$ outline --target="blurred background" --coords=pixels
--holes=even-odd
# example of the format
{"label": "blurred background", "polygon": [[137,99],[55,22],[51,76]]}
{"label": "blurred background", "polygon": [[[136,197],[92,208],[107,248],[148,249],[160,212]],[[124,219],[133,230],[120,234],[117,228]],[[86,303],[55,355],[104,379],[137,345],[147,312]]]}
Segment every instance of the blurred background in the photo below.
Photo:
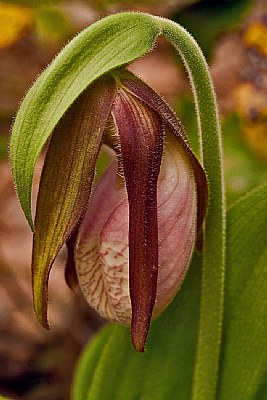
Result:
{"label": "blurred background", "polygon": [[[59,400],[69,400],[71,382],[77,360],[82,349],[104,323],[85,303],[80,295],[72,293],[65,284],[64,273],[65,251],[61,252],[51,274],[49,290],[49,317],[52,327],[50,332],[45,331],[36,321],[32,307],[30,261],[32,235],[20,209],[13,186],[8,163],[8,138],[13,118],[26,91],[36,77],[50,62],[62,47],[77,33],[100,18],[117,11],[138,10],[170,18],[180,23],[190,31],[200,44],[209,63],[217,94],[221,119],[224,149],[224,163],[228,206],[245,193],[267,180],[267,0],[202,1],[186,0],[145,0],[137,2],[132,1],[100,0],[55,1],[43,0],[0,1],[0,393],[14,399],[40,400],[44,399]],[[181,119],[193,148],[197,152],[197,128],[191,91],[182,64],[166,41],[159,40],[155,51],[131,65],[131,70],[141,77],[168,101]],[[42,161],[38,164],[34,188],[36,194]]]}

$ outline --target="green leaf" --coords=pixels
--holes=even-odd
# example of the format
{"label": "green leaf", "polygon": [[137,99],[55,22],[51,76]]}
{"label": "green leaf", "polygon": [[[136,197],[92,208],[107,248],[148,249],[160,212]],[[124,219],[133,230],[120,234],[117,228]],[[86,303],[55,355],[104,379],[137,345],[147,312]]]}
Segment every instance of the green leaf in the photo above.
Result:
{"label": "green leaf", "polygon": [[[73,400],[107,400],[111,399],[144,400],[171,400],[176,398],[180,400],[189,400],[191,396],[193,373],[197,335],[197,328],[200,296],[200,259],[195,257],[183,286],[176,298],[160,318],[153,323],[144,355],[135,353],[130,345],[128,328],[113,325],[103,330],[92,344],[88,346],[78,367],[74,381]],[[267,242],[266,238],[267,214],[267,185],[251,193],[231,208],[228,213],[227,252],[227,269],[224,330],[222,349],[222,359],[219,378],[219,400],[239,399],[246,400],[266,400],[266,383],[264,379],[267,368],[267,300],[266,296],[267,286]]]}
{"label": "green leaf", "polygon": [[261,396],[257,394],[262,385],[266,385],[267,357],[267,273],[267,186],[263,186],[244,198],[230,209],[228,213],[228,237],[225,312],[225,324],[223,340],[223,347],[221,365],[221,375],[219,391],[219,399],[225,400],[232,399],[250,400],[255,399],[266,399],[266,390]]}
{"label": "green leaf", "polygon": [[181,400],[190,399],[194,360],[194,351],[196,346],[200,284],[199,258],[195,258],[181,290],[174,301],[162,315],[152,324],[144,354],[140,354],[134,351],[131,345],[129,329],[118,325],[111,325],[103,330],[93,343],[86,350],[82,358],[75,377],[73,393],[73,400],[95,400],[102,399],[131,400],[135,399],[142,400],[157,400],[178,398]]}
{"label": "green leaf", "polygon": [[267,181],[267,171],[266,164],[255,155],[247,145],[242,136],[242,130],[241,119],[239,115],[235,113],[229,115],[224,119],[222,127],[223,135],[225,162],[224,164],[225,168],[225,173],[227,197],[227,203],[228,205],[237,200],[242,195],[244,195],[253,189],[263,184]]}
{"label": "green leaf", "polygon": [[108,75],[98,80],[79,97],[58,124],[51,139],[43,168],[38,195],[35,221],[36,229],[34,234],[32,268],[34,304],[37,317],[43,326],[48,327],[47,316],[47,285],[50,268],[58,252],[79,221],[87,205],[95,172],[95,166],[101,143],[104,130],[113,101],[115,92],[115,81]]}
{"label": "green leaf", "polygon": [[101,334],[96,337],[91,345],[83,352],[82,356],[79,361],[79,372],[75,378],[76,380],[73,386],[72,397],[75,399],[86,400],[87,396],[88,388],[88,383],[92,380],[94,376],[95,370],[94,366],[98,363],[98,360],[102,352],[102,350],[106,344],[112,330],[114,326],[110,325],[102,330]]}
{"label": "green leaf", "polygon": [[69,107],[82,91],[96,79],[110,70],[139,58],[150,50],[158,33],[158,29],[151,21],[151,16],[143,14],[128,13],[116,14],[99,21],[83,31],[67,45],[44,72],[39,77],[27,94],[18,112],[13,128],[10,144],[10,157],[14,178],[22,208],[30,224],[33,228],[31,213],[31,194],[33,174],[36,162],[41,150],[57,123]]}

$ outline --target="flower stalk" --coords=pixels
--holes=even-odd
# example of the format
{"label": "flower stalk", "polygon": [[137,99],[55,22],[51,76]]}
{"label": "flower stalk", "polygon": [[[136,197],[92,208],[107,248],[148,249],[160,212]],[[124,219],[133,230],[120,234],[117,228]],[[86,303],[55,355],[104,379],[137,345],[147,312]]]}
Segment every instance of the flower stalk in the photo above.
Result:
{"label": "flower stalk", "polygon": [[200,151],[208,181],[209,193],[209,205],[205,222],[203,242],[202,271],[202,281],[200,315],[198,338],[192,400],[215,400],[218,375],[222,330],[224,296],[225,260],[226,213],[223,168],[222,145],[221,139],[220,124],[215,93],[207,64],[202,52],[193,38],[184,28],[169,20],[163,19],[162,24],[163,35],[173,44],[181,56],[189,76],[194,98],[198,124],[198,130],[200,146]]}

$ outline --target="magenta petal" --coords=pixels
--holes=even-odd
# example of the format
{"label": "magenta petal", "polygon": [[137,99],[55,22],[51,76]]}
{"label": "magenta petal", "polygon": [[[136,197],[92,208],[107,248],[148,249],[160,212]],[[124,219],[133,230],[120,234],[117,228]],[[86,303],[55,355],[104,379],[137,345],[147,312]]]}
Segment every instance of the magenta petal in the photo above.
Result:
{"label": "magenta petal", "polygon": [[161,119],[158,115],[135,97],[121,89],[117,93],[112,110],[114,120],[120,139],[122,162],[129,203],[129,271],[130,293],[132,305],[132,339],[134,347],[139,351],[143,351],[150,323],[156,296],[158,268],[158,234],[157,211],[157,181],[161,163],[163,139],[163,128]]}
{"label": "magenta petal", "polygon": [[196,236],[197,206],[197,188],[193,169],[181,146],[172,136],[168,135],[166,141],[164,148],[163,160],[158,182],[158,216],[159,238],[159,261],[158,282],[156,302],[154,309],[153,318],[157,317],[166,307],[172,300],[180,287],[188,269],[194,248]]}

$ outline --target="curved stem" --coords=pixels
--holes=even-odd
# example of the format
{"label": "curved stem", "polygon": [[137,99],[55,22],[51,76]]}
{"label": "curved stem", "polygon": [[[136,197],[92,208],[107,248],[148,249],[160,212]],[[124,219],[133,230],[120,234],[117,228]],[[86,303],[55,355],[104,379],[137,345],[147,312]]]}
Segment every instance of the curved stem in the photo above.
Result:
{"label": "curved stem", "polygon": [[200,148],[204,167],[209,183],[209,206],[205,224],[203,254],[201,299],[198,338],[192,396],[192,400],[214,400],[216,396],[222,329],[224,286],[225,240],[225,207],[222,160],[222,149],[220,127],[215,95],[207,64],[205,59],[198,45],[188,32],[178,24],[163,18],[156,17],[157,22],[160,26],[163,36],[170,40],[181,56],[183,60],[190,79],[191,85],[193,91],[198,121]]}

